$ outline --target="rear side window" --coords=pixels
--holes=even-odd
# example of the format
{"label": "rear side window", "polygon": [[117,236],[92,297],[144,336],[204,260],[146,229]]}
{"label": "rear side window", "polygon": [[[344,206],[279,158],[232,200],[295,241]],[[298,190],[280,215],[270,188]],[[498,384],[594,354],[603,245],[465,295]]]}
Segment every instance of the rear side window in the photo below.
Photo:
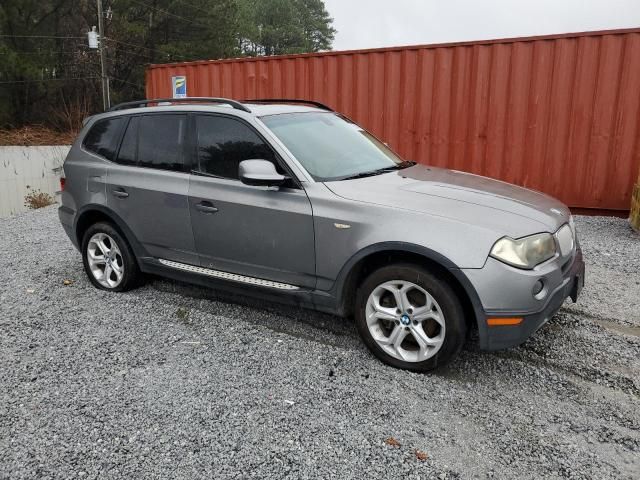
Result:
{"label": "rear side window", "polygon": [[138,166],[175,171],[183,171],[184,144],[187,119],[187,115],[171,114],[157,114],[140,117],[138,128],[138,149],[137,158]]}
{"label": "rear side window", "polygon": [[84,138],[83,143],[83,147],[88,151],[101,156],[109,160],[114,160],[121,132],[126,121],[126,117],[116,117],[97,121]]}
{"label": "rear side window", "polygon": [[231,179],[238,179],[238,168],[241,161],[251,159],[261,159],[270,161],[275,164],[278,171],[283,172],[276,160],[274,152],[260,137],[256,132],[244,123],[227,117],[208,115],[198,115],[196,118],[199,171],[219,177]]}

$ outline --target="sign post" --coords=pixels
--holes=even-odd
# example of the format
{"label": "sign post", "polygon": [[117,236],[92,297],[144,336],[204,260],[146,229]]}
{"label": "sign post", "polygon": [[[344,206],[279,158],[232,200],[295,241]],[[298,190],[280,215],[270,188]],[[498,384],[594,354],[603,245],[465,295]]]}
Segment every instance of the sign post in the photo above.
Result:
{"label": "sign post", "polygon": [[187,98],[187,87],[186,76],[172,76],[172,91],[173,93],[172,98]]}

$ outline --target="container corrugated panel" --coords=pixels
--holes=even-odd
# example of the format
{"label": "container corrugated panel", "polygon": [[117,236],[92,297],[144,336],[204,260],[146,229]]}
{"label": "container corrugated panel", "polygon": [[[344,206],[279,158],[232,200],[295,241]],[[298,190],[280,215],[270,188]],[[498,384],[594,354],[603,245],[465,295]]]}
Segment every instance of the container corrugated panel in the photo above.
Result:
{"label": "container corrugated panel", "polygon": [[171,97],[171,76],[186,75],[188,96],[220,96],[238,99],[265,98],[294,98],[320,101],[350,117],[387,142],[406,159],[481,174],[545,192],[574,207],[599,209],[628,210],[640,160],[640,28],[539,37],[312,54],[152,65],[147,70],[147,98]]}

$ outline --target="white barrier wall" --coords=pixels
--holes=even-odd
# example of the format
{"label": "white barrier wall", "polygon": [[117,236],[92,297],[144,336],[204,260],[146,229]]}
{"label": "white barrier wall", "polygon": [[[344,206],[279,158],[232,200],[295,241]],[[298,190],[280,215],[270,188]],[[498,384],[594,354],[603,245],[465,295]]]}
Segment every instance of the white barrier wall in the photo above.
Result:
{"label": "white barrier wall", "polygon": [[62,145],[60,146],[0,146],[0,217],[4,217],[27,210],[24,199],[29,192],[29,187],[48,193],[57,199],[56,193],[60,190],[59,179],[63,162],[71,146]]}

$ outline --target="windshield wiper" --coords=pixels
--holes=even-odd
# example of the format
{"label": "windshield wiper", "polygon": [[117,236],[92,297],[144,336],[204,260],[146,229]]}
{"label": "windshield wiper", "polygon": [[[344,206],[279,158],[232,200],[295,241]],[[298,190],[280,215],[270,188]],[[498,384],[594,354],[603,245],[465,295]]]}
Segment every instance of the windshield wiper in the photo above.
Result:
{"label": "windshield wiper", "polygon": [[407,168],[416,164],[416,162],[412,161],[403,161],[403,162],[387,167],[382,168],[369,171],[362,172],[345,177],[341,178],[341,180],[355,179],[373,176],[392,171],[399,170]]}

